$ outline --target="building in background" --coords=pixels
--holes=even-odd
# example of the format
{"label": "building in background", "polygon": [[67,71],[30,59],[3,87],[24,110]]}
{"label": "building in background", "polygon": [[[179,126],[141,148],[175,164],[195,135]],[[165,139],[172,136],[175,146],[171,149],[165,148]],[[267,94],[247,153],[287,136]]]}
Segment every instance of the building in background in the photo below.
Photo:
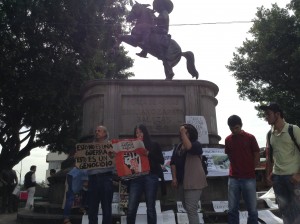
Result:
{"label": "building in background", "polygon": [[50,175],[50,171],[51,169],[55,169],[57,173],[61,168],[61,163],[65,160],[67,159],[68,155],[64,153],[60,153],[56,152],[55,153],[49,152],[46,157],[46,162],[50,163],[49,164],[48,169],[46,171],[46,175],[45,182],[48,183],[48,181],[47,179]]}

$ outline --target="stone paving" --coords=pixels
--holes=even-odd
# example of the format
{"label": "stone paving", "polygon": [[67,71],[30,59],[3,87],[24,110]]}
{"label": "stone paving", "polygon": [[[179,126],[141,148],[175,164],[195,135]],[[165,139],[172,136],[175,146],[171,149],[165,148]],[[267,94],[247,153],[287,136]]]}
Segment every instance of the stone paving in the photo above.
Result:
{"label": "stone paving", "polygon": [[13,213],[0,214],[0,224],[17,224],[17,212]]}

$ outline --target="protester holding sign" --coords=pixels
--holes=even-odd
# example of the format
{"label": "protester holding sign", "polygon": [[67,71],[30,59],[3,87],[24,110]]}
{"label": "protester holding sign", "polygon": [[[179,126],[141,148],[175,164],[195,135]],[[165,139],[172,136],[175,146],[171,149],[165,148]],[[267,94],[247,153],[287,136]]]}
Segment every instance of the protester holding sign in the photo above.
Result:
{"label": "protester holding sign", "polygon": [[173,153],[171,160],[172,182],[172,186],[175,187],[182,185],[183,191],[182,203],[184,207],[187,212],[188,218],[190,224],[199,224],[200,222],[199,217],[197,212],[198,208],[198,204],[202,191],[207,185],[206,176],[203,169],[201,161],[201,157],[203,152],[202,147],[198,140],[198,131],[193,125],[189,124],[184,124],[179,128],[180,134],[180,138],[181,142],[176,148]]}
{"label": "protester holding sign", "polygon": [[136,219],[136,215],[139,204],[140,197],[144,192],[147,208],[147,224],[157,224],[157,218],[155,206],[156,197],[159,183],[159,179],[163,174],[161,166],[164,164],[164,158],[160,147],[158,143],[152,141],[145,125],[139,125],[134,128],[134,137],[142,139],[147,150],[148,157],[150,165],[150,173],[142,176],[140,176],[134,179],[130,180],[128,209],[127,216],[127,224],[135,224]]}
{"label": "protester holding sign", "polygon": [[[102,213],[103,215],[102,224],[112,223],[112,210],[113,188],[113,184],[112,180],[114,167],[110,166],[111,167],[98,168],[92,169],[88,169],[88,178],[89,182],[88,193],[88,212],[89,224],[98,224],[98,216],[99,204],[101,201]],[[98,126],[95,131],[95,138],[94,143],[108,143],[109,135],[107,128],[104,126]],[[97,154],[97,149],[93,153]]]}
{"label": "protester holding sign", "polygon": [[257,224],[258,222],[258,218],[256,194],[256,181],[255,168],[259,162],[259,148],[256,139],[253,135],[246,132],[242,130],[242,121],[240,117],[236,115],[233,115],[228,118],[228,125],[232,133],[226,137],[225,142],[225,152],[228,156],[230,163],[228,183],[228,202],[229,206],[228,217],[228,223],[231,224],[239,223],[239,211],[240,195],[242,194],[243,198],[245,202],[248,213],[248,222],[246,223]]}

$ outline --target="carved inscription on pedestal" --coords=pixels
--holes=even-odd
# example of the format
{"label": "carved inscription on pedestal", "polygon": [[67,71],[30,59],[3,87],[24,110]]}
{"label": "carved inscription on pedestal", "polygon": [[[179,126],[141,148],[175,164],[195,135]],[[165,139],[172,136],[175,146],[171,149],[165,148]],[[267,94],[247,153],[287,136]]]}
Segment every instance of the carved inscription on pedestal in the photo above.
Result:
{"label": "carved inscription on pedestal", "polygon": [[185,105],[183,96],[123,96],[121,102],[121,120],[122,124],[121,125],[122,133],[131,133],[135,125],[141,123],[147,126],[151,133],[151,134],[160,133],[176,133],[180,124],[184,122],[185,110],[184,112]]}

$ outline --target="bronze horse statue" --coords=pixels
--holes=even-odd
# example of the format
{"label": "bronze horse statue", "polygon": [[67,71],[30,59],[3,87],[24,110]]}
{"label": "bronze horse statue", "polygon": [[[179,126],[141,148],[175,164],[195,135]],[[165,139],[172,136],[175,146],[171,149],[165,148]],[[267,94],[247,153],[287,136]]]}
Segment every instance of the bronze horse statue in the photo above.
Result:
{"label": "bronze horse statue", "polygon": [[132,7],[132,9],[127,17],[127,21],[131,22],[135,22],[135,25],[131,31],[131,35],[119,35],[115,46],[117,47],[123,42],[135,47],[139,47],[146,51],[163,62],[164,69],[166,77],[166,80],[172,80],[173,76],[174,76],[173,67],[178,64],[182,56],[186,58],[187,62],[187,69],[190,74],[197,79],[199,75],[195,67],[194,53],[190,51],[182,52],[181,48],[175,40],[173,40],[169,34],[162,34],[158,32],[155,32],[157,25],[155,21],[155,15],[152,9],[148,8],[149,4],[141,4],[136,2]]}

